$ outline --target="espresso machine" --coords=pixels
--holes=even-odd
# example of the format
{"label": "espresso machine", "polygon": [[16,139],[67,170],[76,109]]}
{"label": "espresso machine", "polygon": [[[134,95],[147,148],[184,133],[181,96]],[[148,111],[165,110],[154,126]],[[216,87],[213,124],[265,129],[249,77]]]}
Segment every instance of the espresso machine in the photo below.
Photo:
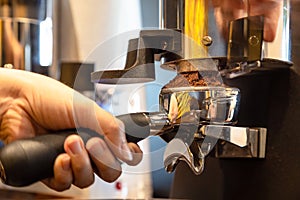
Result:
{"label": "espresso machine", "polygon": [[[223,38],[216,37],[216,26],[212,21],[210,1],[166,0],[161,0],[161,29],[155,30],[141,30],[138,38],[134,38],[128,42],[128,50],[126,63],[124,69],[97,71],[91,74],[91,81],[95,83],[110,84],[126,84],[155,81],[154,61],[160,61],[163,69],[177,71],[177,76],[162,88],[159,95],[160,109],[156,112],[141,112],[116,116],[124,122],[128,141],[137,142],[149,136],[161,136],[167,143],[164,159],[165,169],[169,172],[175,171],[175,175],[171,197],[195,199],[203,198],[208,199],[269,199],[279,197],[299,197],[299,193],[296,188],[298,174],[290,174],[296,172],[298,164],[292,164],[297,159],[290,153],[299,151],[297,140],[293,140],[297,130],[295,109],[297,105],[298,94],[288,91],[290,78],[293,86],[297,85],[298,75],[291,73],[292,62],[264,57],[263,30],[264,16],[253,16],[247,15],[230,22],[227,35]],[[2,166],[2,178],[6,183],[19,186],[41,179],[41,177],[25,177],[29,182],[17,182],[22,179],[10,179],[9,174],[16,171],[5,171],[6,167]],[[215,57],[210,55],[213,48],[218,50],[223,49],[226,53],[222,56]],[[222,41],[226,41],[224,46],[216,48],[213,47]],[[294,103],[290,109],[288,103]],[[210,25],[215,31],[211,32]]]}
{"label": "espresso machine", "polygon": [[[260,56],[254,53],[255,61],[260,60],[261,68],[256,68],[257,62],[247,61],[248,65],[255,66],[249,71],[245,68],[247,73],[230,73],[230,66],[235,66],[229,60],[244,62],[244,58],[237,52],[238,59],[232,59],[231,43],[235,41],[239,43],[237,50],[244,53],[247,46],[239,38],[242,34],[244,29],[240,29],[238,38],[230,42],[230,28],[226,47],[228,50],[225,55],[224,62],[219,62],[221,67],[220,71],[223,81],[227,86],[239,89],[241,97],[235,127],[263,127],[267,132],[264,158],[260,159],[255,158],[247,159],[246,156],[234,159],[232,155],[242,149],[225,140],[220,137],[215,147],[215,152],[211,152],[206,158],[206,165],[202,174],[198,177],[184,162],[180,162],[176,168],[170,197],[175,198],[200,199],[273,199],[298,199],[300,194],[297,188],[299,181],[299,159],[298,155],[300,151],[299,146],[298,127],[297,122],[299,118],[298,106],[299,90],[297,86],[299,82],[299,60],[297,55],[299,43],[299,33],[295,29],[298,23],[299,9],[299,1],[284,1],[284,9],[291,12],[285,14],[285,18],[291,17],[291,22],[284,22],[289,26],[288,30],[294,30],[288,35],[292,37],[281,41],[288,46],[284,53],[292,52],[291,59],[294,63],[286,62],[286,59],[270,59],[267,53],[266,44],[264,44]],[[164,27],[173,28],[183,24],[183,19],[180,24],[175,16],[179,16],[180,10],[187,12],[187,8],[180,2],[163,1]],[[221,156],[224,152],[231,153],[231,157]],[[208,35],[215,39],[215,32],[211,31]],[[211,43],[209,38],[204,37],[204,42]],[[231,23],[231,27],[239,23],[238,20]],[[207,52],[216,44],[214,40]],[[165,14],[170,6],[171,13]],[[257,54],[260,48],[254,50]],[[251,39],[251,34],[246,38]],[[255,36],[260,35],[256,32]]]}
{"label": "espresso machine", "polygon": [[[173,70],[177,72],[177,76],[162,88],[159,96],[160,110],[156,113],[133,113],[120,117],[127,127],[135,127],[125,132],[130,136],[142,138],[141,133],[148,133],[144,136],[153,135],[159,135],[168,143],[164,156],[164,164],[167,171],[172,172],[180,161],[184,161],[196,175],[200,175],[204,169],[205,157],[209,155],[218,158],[235,158],[262,159],[266,157],[267,134],[267,128],[260,123],[254,121],[248,125],[237,126],[243,92],[236,86],[229,86],[231,80],[235,80],[239,77],[249,77],[289,68],[293,63],[279,60],[263,58],[263,16],[247,16],[230,22],[228,33],[227,56],[223,57],[209,57],[209,48],[214,42],[214,37],[209,35],[209,12],[211,4],[207,1],[174,1],[166,0],[161,2],[161,14],[163,27],[159,30],[142,30],[139,37],[129,41],[126,63],[124,69],[98,71],[91,74],[92,82],[106,84],[126,84],[153,81],[155,77],[154,64],[155,60],[161,61],[161,67],[167,70]],[[191,13],[191,8],[196,9]]]}
{"label": "espresso machine", "polygon": [[[162,88],[159,96],[160,108],[159,113],[132,113],[130,118],[125,120],[130,124],[136,124],[136,128],[128,131],[129,135],[147,132],[146,136],[151,135],[160,135],[167,143],[164,155],[164,164],[166,171],[175,172],[170,198],[204,199],[281,199],[286,198],[297,199],[300,195],[296,187],[299,182],[299,176],[297,170],[299,166],[299,159],[294,157],[300,152],[296,141],[288,138],[297,138],[296,120],[299,116],[296,111],[298,95],[296,87],[298,81],[297,68],[288,60],[268,57],[267,46],[263,41],[263,16],[252,16],[247,13],[241,18],[232,20],[229,24],[226,37],[218,37],[211,6],[207,1],[162,0],[160,8],[161,30],[140,31],[140,37],[129,41],[127,59],[124,69],[118,70],[93,72],[91,77],[93,82],[105,84],[127,84],[154,80],[155,74],[153,64],[155,60],[160,60],[162,68],[176,71],[179,81],[173,80]],[[183,99],[175,98],[176,106],[172,106],[172,99],[181,95],[188,99],[188,107],[183,115],[179,110]],[[223,56],[212,57],[213,51],[225,52]],[[291,10],[289,1],[284,1],[285,12]],[[284,51],[289,51],[290,38],[284,41],[287,47]],[[287,12],[284,16],[288,18],[291,13]],[[219,45],[225,39],[225,45]],[[285,21],[285,25],[289,25],[289,21]],[[146,130],[138,129],[146,126]],[[207,83],[202,86],[201,81]],[[176,117],[181,116],[180,120]]]}

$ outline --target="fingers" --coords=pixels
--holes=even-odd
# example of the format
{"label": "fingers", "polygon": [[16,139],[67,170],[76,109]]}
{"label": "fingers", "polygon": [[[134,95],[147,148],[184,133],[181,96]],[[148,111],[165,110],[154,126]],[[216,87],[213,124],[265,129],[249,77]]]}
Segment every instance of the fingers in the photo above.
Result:
{"label": "fingers", "polygon": [[73,181],[73,178],[71,166],[71,159],[69,155],[67,154],[62,154],[57,157],[57,158],[54,165],[54,177],[43,180],[42,182],[49,187],[57,191],[62,191],[66,190],[70,188]]}
{"label": "fingers", "polygon": [[[127,163],[131,163],[133,158],[131,151],[127,143],[125,135],[124,124],[119,120],[109,113],[100,107],[95,102],[88,100],[81,95],[74,93],[73,109],[73,115],[75,119],[76,123],[76,127],[84,127],[92,130],[104,136],[104,139],[107,145],[115,157]],[[139,148],[137,145],[135,149]]]}
{"label": "fingers", "polygon": [[95,166],[95,171],[98,176],[104,180],[108,182],[112,182],[116,180],[121,174],[121,167],[120,163],[116,158],[107,145],[104,141],[99,138],[94,137],[96,138],[92,138],[87,142],[86,147]]}
{"label": "fingers", "polygon": [[73,184],[81,188],[82,188],[86,187],[90,185],[94,182],[94,178],[93,171],[90,161],[89,156],[84,146],[84,144],[82,140],[79,136],[75,135],[71,135],[66,139],[64,147],[67,154],[70,156],[71,160],[71,166],[73,173]]}
{"label": "fingers", "polygon": [[[46,179],[41,181],[49,187],[57,191],[63,191],[69,189],[73,183],[77,187],[83,188],[87,187],[94,182],[94,172],[101,178],[105,181],[109,182],[113,182],[120,176],[122,171],[120,162],[115,156],[108,146],[102,139],[98,138],[92,138],[87,142],[85,149],[83,143],[80,137],[76,135],[73,135],[68,137],[65,143],[65,149],[67,153],[62,154],[58,156],[55,162],[54,167],[54,177]],[[132,160],[127,162],[130,165],[137,165],[141,161],[142,157],[142,152],[138,146],[133,143],[129,143],[128,146],[129,150],[132,152],[133,156]],[[94,165],[94,170],[92,167],[91,163],[89,159],[91,159]],[[89,152],[89,157],[87,152]]]}
{"label": "fingers", "polygon": [[49,187],[57,191],[61,191],[66,190],[70,188],[72,184],[80,188],[84,188],[90,186],[94,181],[94,176],[93,171],[88,154],[84,147],[83,141],[79,136],[75,135],[70,135],[66,140],[64,146],[66,153],[60,155],[56,158],[54,166],[54,177],[41,181]]}
{"label": "fingers", "polygon": [[[268,42],[273,42],[276,37],[277,29],[278,25],[278,21],[273,18],[267,18],[265,19],[264,28],[264,36],[263,36],[265,41]],[[273,12],[277,14],[279,12]]]}
{"label": "fingers", "polygon": [[141,161],[142,157],[142,152],[138,145],[134,143],[127,143],[127,141],[125,135],[125,128],[124,123],[120,120],[116,118],[115,121],[117,125],[117,127],[114,132],[111,132],[105,135],[104,139],[107,145],[115,156],[122,161],[125,162],[130,165],[136,165]]}
{"label": "fingers", "polygon": [[275,39],[278,26],[279,19],[283,9],[283,1],[281,0],[252,0],[250,1],[251,7],[251,14],[254,15],[263,15],[264,17],[264,40],[267,42],[271,42]]}
{"label": "fingers", "polygon": [[[94,170],[97,174],[100,177],[104,180],[108,182],[111,182],[117,179],[121,174],[121,167],[120,163],[108,146],[104,141],[99,138],[92,138],[87,142],[86,147],[95,166]],[[133,156],[131,161],[127,161],[127,164],[132,166],[137,164],[142,160],[143,154],[141,150],[137,145],[133,143],[129,143],[128,146]]]}
{"label": "fingers", "polygon": [[[111,151],[109,147],[104,141],[99,138],[92,138],[87,142],[86,147],[95,166],[94,170],[99,177],[108,182],[112,182],[116,180],[121,174],[121,165],[117,158],[115,157],[113,152]],[[142,155],[143,155],[141,150],[137,145],[133,143],[129,143],[128,146],[133,155],[132,160],[127,162],[128,165],[137,165],[142,159]]]}
{"label": "fingers", "polygon": [[116,124],[114,130],[110,132],[105,135],[104,139],[107,144],[116,157],[125,162],[128,162],[132,161],[133,157],[132,152],[131,152],[126,139],[125,136],[125,127],[123,123],[123,122],[118,119],[114,119],[115,123]]}
{"label": "fingers", "polygon": [[[249,14],[251,16],[261,15],[264,16],[264,41],[269,42],[274,41],[277,31],[279,18],[282,12],[283,6],[283,0],[248,0],[249,5],[245,5],[245,1],[239,0],[231,1],[233,0],[222,0],[224,1],[217,0],[213,0],[213,4],[215,8],[215,13],[217,25],[219,26],[225,36],[227,36],[228,29],[228,25],[229,21],[244,17],[245,17]],[[246,7],[251,6],[248,8]]]}
{"label": "fingers", "polygon": [[108,112],[104,110],[100,107],[94,102],[88,104],[84,99],[80,100],[81,96],[76,96],[74,103],[74,113],[76,120],[76,127],[85,127],[90,129],[104,136],[105,141],[115,156],[124,162],[128,162],[132,160],[132,155],[130,150],[127,144],[126,138],[124,132],[124,124]]}
{"label": "fingers", "polygon": [[143,158],[143,154],[142,150],[138,147],[139,146],[133,143],[128,143],[129,148],[132,153],[133,157],[133,159],[132,160],[127,162],[128,165],[134,166],[141,162],[142,158]]}

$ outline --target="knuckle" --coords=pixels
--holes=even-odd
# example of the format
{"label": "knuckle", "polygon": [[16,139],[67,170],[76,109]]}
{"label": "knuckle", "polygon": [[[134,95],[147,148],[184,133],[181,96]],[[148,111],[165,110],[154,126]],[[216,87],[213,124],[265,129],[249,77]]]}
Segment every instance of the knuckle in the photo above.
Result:
{"label": "knuckle", "polygon": [[121,171],[117,171],[115,169],[113,173],[107,173],[105,176],[101,177],[102,179],[109,183],[111,183],[115,181],[121,176],[122,172]]}
{"label": "knuckle", "polygon": [[58,192],[60,192],[70,189],[71,185],[72,185],[72,181],[70,182],[65,182],[55,178],[56,179],[52,178],[50,178],[42,180],[42,184],[43,183],[48,187]]}
{"label": "knuckle", "polygon": [[66,183],[67,184],[63,184],[59,183],[61,184],[54,186],[54,189],[59,192],[62,192],[67,190],[70,189],[71,185],[72,184]]}
{"label": "knuckle", "polygon": [[79,188],[83,189],[84,188],[88,187],[94,183],[94,176],[92,176],[88,178],[84,178],[74,182],[73,184]]}
{"label": "knuckle", "polygon": [[82,162],[79,164],[73,164],[74,163],[73,161],[72,165],[73,172],[76,174],[84,174],[86,171],[86,167],[87,163],[86,162]]}
{"label": "knuckle", "polygon": [[109,130],[108,128],[109,132],[113,133],[116,133],[120,131],[120,126],[121,126],[120,122],[117,121],[117,119],[115,120],[111,120],[109,126]]}

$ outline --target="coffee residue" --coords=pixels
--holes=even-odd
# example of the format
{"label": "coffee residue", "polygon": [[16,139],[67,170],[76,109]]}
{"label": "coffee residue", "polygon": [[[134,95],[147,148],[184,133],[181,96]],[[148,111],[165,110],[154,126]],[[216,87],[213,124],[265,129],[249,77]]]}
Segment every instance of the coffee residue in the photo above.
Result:
{"label": "coffee residue", "polygon": [[182,87],[195,86],[223,86],[222,80],[218,73],[214,71],[207,71],[199,73],[199,71],[192,71],[190,72],[184,72],[179,74],[167,84],[163,87],[166,88]]}

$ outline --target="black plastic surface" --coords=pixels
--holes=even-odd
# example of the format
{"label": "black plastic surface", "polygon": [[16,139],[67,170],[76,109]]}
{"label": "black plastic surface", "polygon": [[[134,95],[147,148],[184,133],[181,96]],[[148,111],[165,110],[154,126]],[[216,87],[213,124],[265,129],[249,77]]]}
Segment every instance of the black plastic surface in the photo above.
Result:
{"label": "black plastic surface", "polygon": [[125,127],[126,137],[128,142],[132,142],[136,143],[150,135],[150,124],[149,113],[145,113],[133,113],[129,114],[121,115],[116,118],[120,119],[125,125]]}
{"label": "black plastic surface", "polygon": [[2,166],[4,170],[4,174],[2,174],[2,178],[4,183],[12,186],[26,186],[43,179],[49,177],[53,176],[53,167],[56,157],[60,154],[64,152],[63,146],[65,138],[73,133],[69,133],[53,134],[38,136],[34,138],[18,140],[11,143],[2,148],[0,152],[0,159]]}
{"label": "black plastic surface", "polygon": [[[2,165],[1,177],[3,182],[8,185],[20,187],[21,186],[26,186],[46,178],[53,176],[53,167],[56,157],[60,154],[65,152],[63,147],[65,139],[72,134],[79,134],[85,142],[91,137],[97,136],[102,137],[91,130],[81,129],[75,130],[38,136],[33,138],[17,140],[3,147],[0,151],[0,161]],[[148,113],[135,113],[118,116],[119,119],[124,122],[127,141],[136,143],[149,136],[150,132]]]}

